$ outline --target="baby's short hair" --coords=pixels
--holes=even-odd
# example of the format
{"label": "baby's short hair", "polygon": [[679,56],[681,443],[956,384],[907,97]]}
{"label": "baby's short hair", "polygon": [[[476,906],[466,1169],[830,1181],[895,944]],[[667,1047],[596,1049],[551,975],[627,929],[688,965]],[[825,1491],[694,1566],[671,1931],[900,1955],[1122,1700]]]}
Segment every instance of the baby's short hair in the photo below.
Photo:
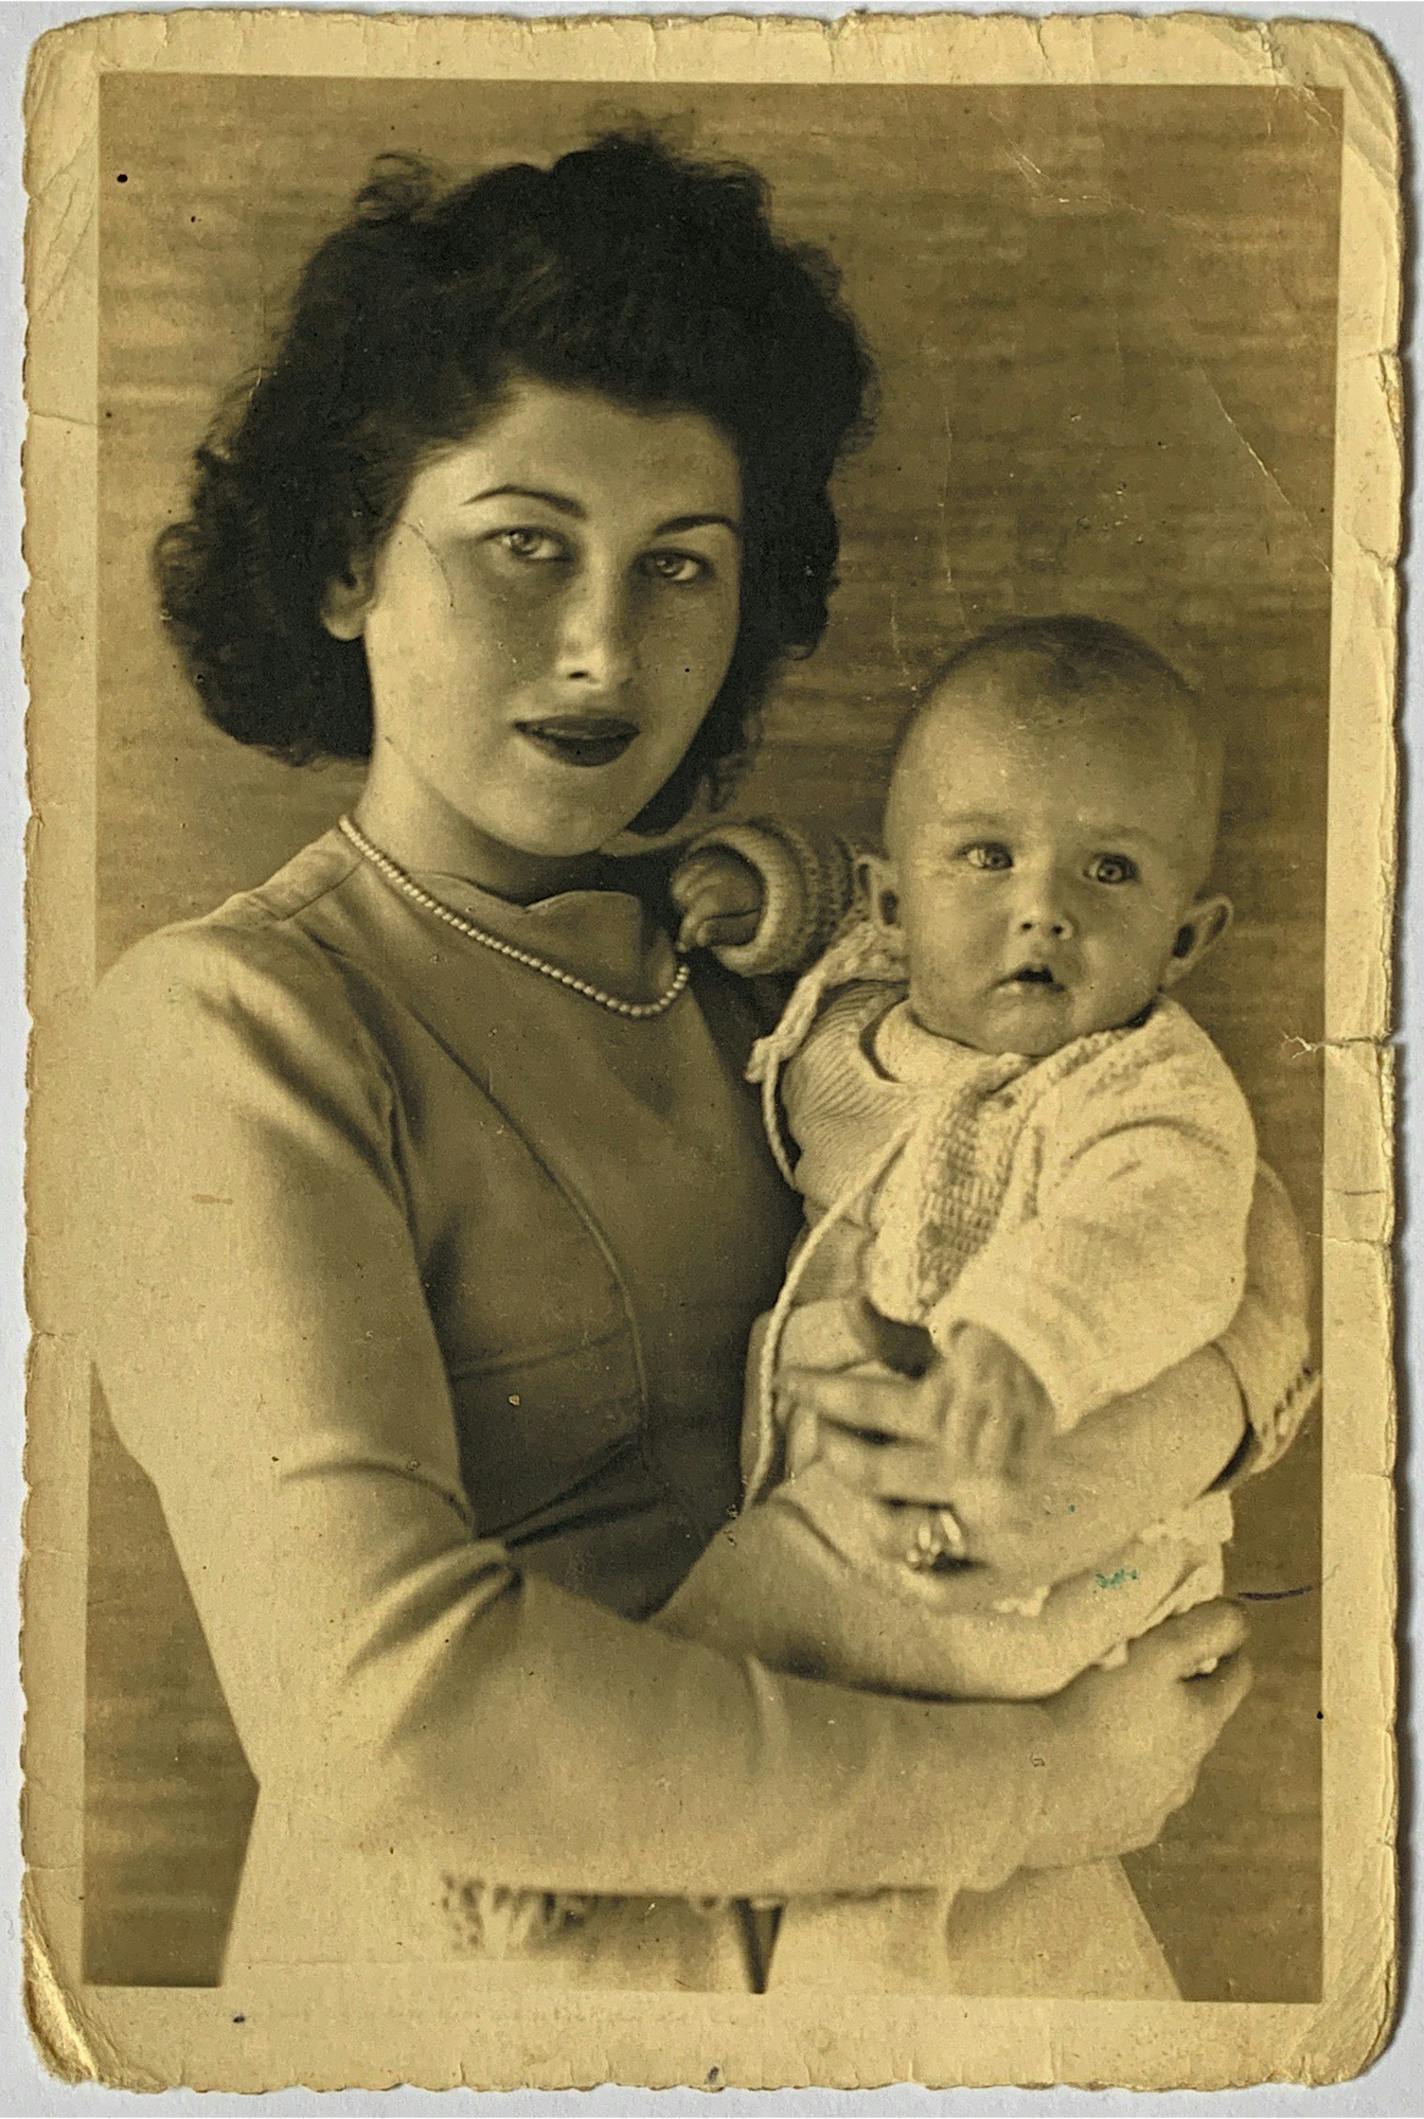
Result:
{"label": "baby's short hair", "polygon": [[1108,687],[1138,692],[1159,689],[1188,703],[1197,696],[1172,664],[1139,636],[1113,622],[1085,615],[1069,614],[1036,618],[1003,620],[988,627],[955,650],[935,672],[921,695],[927,698],[959,674],[980,664],[1031,665],[1039,689],[1062,701],[1099,692]]}
{"label": "baby's short hair", "polygon": [[1202,877],[1210,863],[1220,806],[1224,751],[1222,729],[1210,702],[1156,649],[1124,626],[1088,615],[1065,614],[1003,621],[989,626],[953,651],[924,684],[897,746],[896,771],[934,708],[946,702],[967,680],[982,675],[1025,720],[1035,711],[1047,709],[1056,724],[1078,711],[1086,718],[1112,720],[1115,708],[1125,717],[1159,716],[1187,740],[1198,785]]}

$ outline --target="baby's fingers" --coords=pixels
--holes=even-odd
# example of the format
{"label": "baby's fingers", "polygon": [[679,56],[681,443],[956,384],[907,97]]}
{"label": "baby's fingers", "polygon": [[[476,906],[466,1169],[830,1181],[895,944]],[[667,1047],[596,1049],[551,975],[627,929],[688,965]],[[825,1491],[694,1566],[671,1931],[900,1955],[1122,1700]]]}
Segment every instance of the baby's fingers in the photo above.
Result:
{"label": "baby's fingers", "polygon": [[757,934],[758,918],[756,913],[719,912],[703,915],[689,914],[680,925],[677,947],[684,953],[696,948],[740,947],[752,941]]}
{"label": "baby's fingers", "polygon": [[669,879],[668,890],[673,903],[682,911],[691,911],[699,907],[703,910],[715,910],[719,901],[718,879],[723,866],[717,855],[705,850],[684,857]]}
{"label": "baby's fingers", "polygon": [[727,910],[726,898],[714,864],[688,863],[674,875],[670,885],[670,896],[682,916],[678,933],[678,947],[684,950],[707,945],[720,916]]}
{"label": "baby's fingers", "polygon": [[714,883],[710,881],[700,882],[694,878],[690,886],[678,893],[677,902],[682,915],[678,933],[678,947],[684,950],[707,945],[724,909]]}
{"label": "baby's fingers", "polygon": [[700,912],[691,909],[682,916],[676,939],[676,948],[681,953],[686,954],[707,944],[708,917]]}

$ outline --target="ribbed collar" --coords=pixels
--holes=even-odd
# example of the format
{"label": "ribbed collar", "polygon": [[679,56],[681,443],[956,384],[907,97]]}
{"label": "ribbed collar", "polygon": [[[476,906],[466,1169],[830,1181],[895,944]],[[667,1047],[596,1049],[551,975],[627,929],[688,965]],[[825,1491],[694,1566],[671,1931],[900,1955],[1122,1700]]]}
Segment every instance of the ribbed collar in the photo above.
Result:
{"label": "ribbed collar", "polygon": [[873,1042],[875,1060],[890,1078],[909,1086],[959,1091],[971,1086],[987,1095],[1028,1071],[1036,1062],[1021,1054],[988,1054],[926,1030],[912,1015],[908,1000],[901,999],[886,1012],[876,1027]]}

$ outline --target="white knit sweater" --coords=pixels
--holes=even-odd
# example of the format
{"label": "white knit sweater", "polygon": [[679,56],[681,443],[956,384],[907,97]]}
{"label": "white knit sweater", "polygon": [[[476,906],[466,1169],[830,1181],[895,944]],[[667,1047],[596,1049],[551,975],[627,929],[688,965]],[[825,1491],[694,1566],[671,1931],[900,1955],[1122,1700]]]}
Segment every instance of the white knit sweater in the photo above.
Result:
{"label": "white knit sweater", "polygon": [[911,1016],[893,965],[863,929],[852,928],[796,993],[779,1029],[753,1055],[773,1113],[778,1092],[796,1150],[793,1178],[806,1200],[810,1247],[831,1222],[864,1232],[863,1290],[886,1315],[924,1324],[940,1343],[958,1323],[980,1324],[1007,1342],[1042,1381],[1060,1428],[1146,1383],[1222,1333],[1238,1308],[1245,1281],[1245,1233],[1255,1174],[1255,1131],[1243,1094],[1210,1039],[1175,1002],[1159,1001],[1140,1025],[1086,1036],[1044,1059],[985,1054],[926,1033]]}
{"label": "white knit sweater", "polygon": [[[1251,1306],[1239,1311],[1252,1191],[1275,1182],[1256,1167],[1251,1116],[1213,1044],[1176,1004],[1161,1001],[1134,1026],[1081,1039],[1046,1059],[981,1054],[925,1033],[907,1007],[902,967],[863,918],[853,914],[795,989],[777,1027],[756,1049],[749,1072],[762,1083],[768,1133],[787,1178],[803,1192],[808,1222],[772,1316],[754,1338],[743,1444],[745,1539],[758,1539],[758,1569],[678,1593],[679,1624],[727,1648],[875,1688],[984,1699],[1046,1697],[1165,1617],[1221,1593],[1223,1549],[1231,1534],[1231,1498],[1217,1487],[1187,1508],[1146,1525],[1105,1570],[950,1616],[939,1607],[940,1578],[868,1548],[858,1517],[840,1515],[837,1484],[816,1461],[788,1466],[776,1416],[780,1328],[797,1306],[856,1291],[941,1340],[961,1318],[999,1333],[1041,1377],[1062,1428],[1215,1341],[1233,1368],[1282,1380],[1243,1389],[1256,1467],[1285,1450],[1315,1392],[1301,1322],[1292,1314],[1279,1343],[1255,1347]],[[799,880],[795,848],[778,828],[739,824],[734,848],[760,868],[773,917],[737,961],[743,972],[775,971],[789,960],[785,936],[805,937],[804,908],[833,896]],[[1273,1262],[1288,1286],[1301,1284],[1294,1253]]]}

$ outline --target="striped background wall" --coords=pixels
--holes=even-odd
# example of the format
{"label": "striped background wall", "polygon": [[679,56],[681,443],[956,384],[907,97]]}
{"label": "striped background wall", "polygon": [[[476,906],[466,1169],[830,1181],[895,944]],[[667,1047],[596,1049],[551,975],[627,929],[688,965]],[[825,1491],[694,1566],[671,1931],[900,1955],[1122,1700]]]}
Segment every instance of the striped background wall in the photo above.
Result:
{"label": "striped background wall", "polygon": [[[1319,1231],[1320,1077],[1307,1045],[1321,1028],[1338,111],[1333,98],[1250,89],[655,88],[111,76],[102,98],[100,943],[105,963],[139,935],[262,878],[344,807],[354,782],[339,769],[294,773],[242,752],[199,722],[153,620],[145,551],[181,496],[185,462],[218,389],[259,355],[297,265],[382,149],[421,150],[459,174],[492,161],[548,156],[621,116],[650,116],[696,149],[746,157],[770,178],[781,225],[830,246],[882,364],[884,407],[879,436],[843,475],[844,577],[825,646],[781,686],[745,802],[874,827],[890,735],[912,679],[965,632],[1005,614],[1084,609],[1134,625],[1228,702],[1233,748],[1220,879],[1238,903],[1233,939],[1186,995],[1236,1065],[1311,1238]],[[96,1408],[92,1464],[86,1888],[88,1973],[98,1981],[201,1981],[213,1976],[253,1793],[151,1494]],[[1300,1999],[1318,1982],[1317,1607],[1310,1592],[1256,1604],[1258,1688],[1210,1763],[1195,1801],[1133,1872],[1189,1996]],[[1235,1585],[1260,1597],[1317,1581],[1319,1449],[1310,1438],[1242,1500]]]}

